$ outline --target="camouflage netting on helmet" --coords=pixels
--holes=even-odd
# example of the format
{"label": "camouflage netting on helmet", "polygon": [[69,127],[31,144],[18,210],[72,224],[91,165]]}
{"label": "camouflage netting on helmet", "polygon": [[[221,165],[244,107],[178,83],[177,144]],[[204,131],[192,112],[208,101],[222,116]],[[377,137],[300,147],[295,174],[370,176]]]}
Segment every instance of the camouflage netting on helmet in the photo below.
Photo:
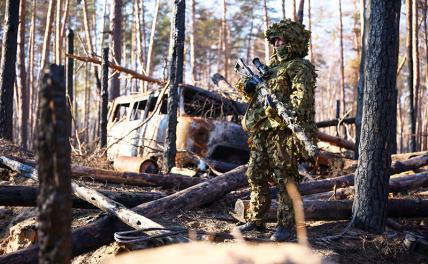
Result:
{"label": "camouflage netting on helmet", "polygon": [[281,60],[285,60],[298,57],[305,57],[308,53],[308,48],[310,36],[310,31],[306,30],[304,25],[293,21],[289,19],[281,20],[281,21],[270,26],[265,33],[265,36],[273,46],[276,37],[282,37],[285,43],[281,46],[276,48],[278,55]]}

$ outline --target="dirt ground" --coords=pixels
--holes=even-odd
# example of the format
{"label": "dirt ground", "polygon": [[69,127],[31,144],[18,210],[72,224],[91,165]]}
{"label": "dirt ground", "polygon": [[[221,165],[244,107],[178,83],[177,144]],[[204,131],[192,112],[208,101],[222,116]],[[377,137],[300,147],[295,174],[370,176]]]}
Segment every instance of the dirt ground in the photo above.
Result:
{"label": "dirt ground", "polygon": [[[326,240],[325,237],[338,234],[346,227],[348,221],[312,221],[306,223],[309,240],[314,253],[323,257],[327,262],[338,263],[428,263],[428,251],[423,251],[416,249],[409,249],[403,244],[406,234],[413,234],[428,239],[428,219],[394,219],[401,227],[400,232],[388,225],[383,235],[375,235],[353,228],[344,236],[336,241]],[[215,233],[220,232],[229,232],[239,223],[231,215],[236,199],[246,199],[243,195],[244,188],[227,195],[222,199],[205,207],[176,214],[165,214],[154,220],[167,227],[178,226],[188,229]],[[15,207],[8,207],[0,206],[0,254],[4,254],[19,248],[23,248],[37,241],[36,228],[37,210],[33,208]],[[74,258],[72,264],[92,264],[101,263],[105,260],[117,254],[128,251],[126,246],[120,245],[115,242],[88,253]],[[155,190],[168,194],[174,192],[170,190],[164,190],[86,181],[83,183],[89,187],[119,191],[144,191]],[[104,214],[97,210],[74,209],[72,227],[77,228],[95,220]],[[94,154],[85,158],[74,154],[72,159],[75,164],[104,168],[110,168],[110,163]],[[33,154],[0,139],[0,155],[10,155],[28,158],[34,158]],[[17,179],[14,174],[0,168],[0,185],[7,185],[12,184],[37,185],[27,180]],[[265,243],[276,226],[270,222],[265,233],[253,232],[244,235],[259,242],[248,242],[250,243]],[[333,176],[339,173],[330,170],[326,174]],[[233,243],[233,239],[227,239],[219,243]],[[23,224],[19,228],[13,227],[19,223]],[[415,192],[407,195],[415,196]]]}

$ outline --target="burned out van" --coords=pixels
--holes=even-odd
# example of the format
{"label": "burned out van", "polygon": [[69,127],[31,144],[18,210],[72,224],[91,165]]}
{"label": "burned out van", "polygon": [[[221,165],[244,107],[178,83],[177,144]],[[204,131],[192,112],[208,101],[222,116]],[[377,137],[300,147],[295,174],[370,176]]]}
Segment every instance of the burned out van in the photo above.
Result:
{"label": "burned out van", "polygon": [[[249,152],[247,142],[247,136],[240,124],[240,117],[243,112],[244,105],[192,85],[180,85],[179,90],[177,137],[176,144],[177,148],[176,163],[178,167],[192,167],[199,166],[199,168],[209,165],[220,171],[227,171],[247,162],[249,157]],[[167,94],[160,99],[160,91],[155,91],[144,94],[132,95],[119,97],[114,100],[109,110],[107,131],[109,148],[107,153],[108,159],[113,160],[118,157],[139,157],[143,160],[158,163],[163,154],[166,135],[167,121]]]}

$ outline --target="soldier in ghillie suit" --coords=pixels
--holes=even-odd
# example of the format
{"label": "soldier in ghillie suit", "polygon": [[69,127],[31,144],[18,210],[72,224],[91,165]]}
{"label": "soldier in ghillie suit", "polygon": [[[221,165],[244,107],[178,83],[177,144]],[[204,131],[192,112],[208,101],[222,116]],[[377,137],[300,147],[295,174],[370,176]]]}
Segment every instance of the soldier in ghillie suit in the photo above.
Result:
{"label": "soldier in ghillie suit", "polygon": [[[271,236],[271,240],[278,241],[288,240],[291,236],[291,230],[295,224],[292,201],[286,190],[286,184],[290,182],[299,183],[301,179],[298,172],[298,161],[310,159],[303,146],[273,109],[257,99],[258,86],[254,85],[245,78],[241,78],[235,86],[249,103],[248,109],[243,119],[243,126],[249,134],[250,158],[248,165],[247,175],[251,191],[251,204],[247,223],[238,228],[243,232],[254,230],[263,231],[266,213],[270,207],[271,199],[268,182],[273,180],[278,190],[278,198],[277,227],[275,233]],[[308,53],[308,45],[310,33],[299,23],[287,19],[274,24],[265,32],[265,36],[274,47],[274,52],[268,65],[268,73],[262,76],[269,89],[293,114],[293,120],[299,124],[312,141],[316,143],[316,126],[314,120],[315,113],[314,106],[314,92],[316,77],[314,66],[304,58]]]}

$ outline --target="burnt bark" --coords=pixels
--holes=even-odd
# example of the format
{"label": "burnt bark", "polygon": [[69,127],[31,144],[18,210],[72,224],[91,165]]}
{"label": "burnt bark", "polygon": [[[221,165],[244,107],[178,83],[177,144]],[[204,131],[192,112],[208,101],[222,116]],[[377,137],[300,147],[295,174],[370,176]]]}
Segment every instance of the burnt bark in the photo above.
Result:
{"label": "burnt bark", "polygon": [[0,138],[3,138],[11,140],[13,139],[13,106],[15,74],[16,75],[15,67],[17,52],[17,38],[19,22],[19,9],[20,1],[7,0],[6,5],[6,14],[3,32],[3,37],[0,70],[1,71],[0,78]]}
{"label": "burnt bark", "polygon": [[166,146],[165,157],[165,170],[169,172],[175,165],[176,147],[176,129],[177,123],[178,93],[178,85],[183,83],[183,73],[184,51],[185,29],[185,0],[175,0],[173,15],[173,19],[171,25],[171,31],[169,67],[169,76],[168,107],[168,121],[165,145]]}
{"label": "burnt bark", "polygon": [[38,140],[37,144],[38,156],[39,192],[38,199],[39,217],[38,234],[40,246],[39,259],[39,263],[69,263],[71,258],[71,188],[70,165],[71,161],[69,139],[70,127],[70,119],[67,110],[67,106],[65,98],[64,70],[63,66],[52,65],[44,72],[41,89],[39,95],[39,105]]}
{"label": "burnt bark", "polygon": [[102,73],[102,89],[101,96],[102,100],[101,105],[101,114],[100,135],[100,146],[104,148],[107,144],[107,124],[108,102],[108,64],[109,48],[104,48],[103,51]]}
{"label": "burnt bark", "polygon": [[396,75],[398,59],[400,0],[389,1],[385,0],[379,1],[367,0],[365,28],[367,35],[365,51],[367,57],[364,64],[365,71],[363,115],[357,174],[355,181],[356,194],[353,206],[354,225],[370,232],[379,233],[383,232],[387,213],[387,203],[388,183],[391,172],[392,134],[396,112],[391,111],[396,103],[395,91],[396,87]]}
{"label": "burnt bark", "polygon": [[[66,92],[68,100],[68,107],[70,115],[71,116],[75,116],[73,112],[74,110],[74,87],[73,80],[74,82],[73,76],[74,78],[74,59],[70,57],[67,57],[66,78]],[[67,43],[67,50],[68,54],[74,54],[74,34],[73,30],[69,28],[68,30]],[[70,126],[70,136],[71,134],[72,126]]]}

